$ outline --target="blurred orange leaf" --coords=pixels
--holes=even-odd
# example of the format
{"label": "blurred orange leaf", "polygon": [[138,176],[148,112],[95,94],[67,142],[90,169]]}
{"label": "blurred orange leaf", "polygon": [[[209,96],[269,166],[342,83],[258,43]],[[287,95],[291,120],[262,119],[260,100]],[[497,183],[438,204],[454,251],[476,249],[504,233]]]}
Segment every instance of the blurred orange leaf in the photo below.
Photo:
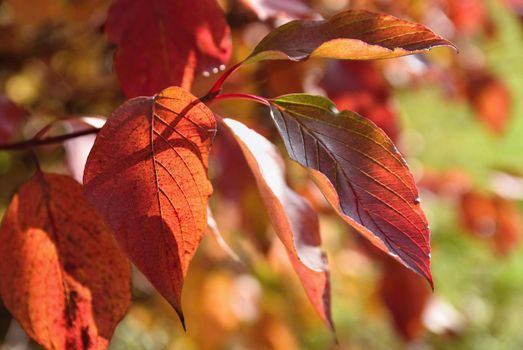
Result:
{"label": "blurred orange leaf", "polygon": [[502,255],[507,255],[516,247],[520,240],[520,235],[522,228],[522,224],[520,215],[514,203],[496,195],[489,196],[479,193],[473,191],[469,191],[462,196],[460,201],[459,212],[461,222],[464,228],[476,236],[489,241],[496,252]]}

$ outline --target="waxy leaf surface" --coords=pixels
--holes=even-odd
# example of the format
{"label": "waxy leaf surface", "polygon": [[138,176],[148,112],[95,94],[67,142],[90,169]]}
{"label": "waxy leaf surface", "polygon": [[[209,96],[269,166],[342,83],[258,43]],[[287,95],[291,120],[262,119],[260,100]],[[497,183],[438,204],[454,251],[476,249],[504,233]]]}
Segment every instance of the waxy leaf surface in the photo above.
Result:
{"label": "waxy leaf surface", "polygon": [[423,276],[432,284],[430,269],[430,249],[428,224],[424,214],[420,207],[418,193],[414,180],[404,160],[386,134],[370,121],[352,112],[346,111],[338,112],[331,101],[322,97],[302,94],[284,95],[271,101],[271,113],[291,158],[306,167],[316,170],[313,175],[328,200],[343,218],[378,247],[391,255],[406,266]]}
{"label": "waxy leaf surface", "polygon": [[230,29],[226,22],[222,11],[215,0],[200,0],[196,1],[182,0],[117,0],[110,9],[106,25],[106,32],[110,40],[117,45],[114,61],[114,67],[125,95],[131,97],[142,95],[152,95],[171,85],[179,85],[189,90],[195,74],[210,70],[228,62],[231,52]]}
{"label": "waxy leaf surface", "polygon": [[122,252],[108,227],[84,197],[81,185],[67,176],[38,172],[13,198],[4,216],[0,230],[0,294],[3,302],[30,337],[47,349],[106,349],[117,324],[122,319],[131,300],[130,263]]}
{"label": "waxy leaf surface", "polygon": [[317,21],[311,20],[295,20],[280,27],[268,34],[255,48],[245,62],[279,59],[288,59],[296,61],[304,60],[310,57],[319,57],[356,60],[390,58],[413,54],[439,46],[453,46],[450,42],[437,35],[423,25],[399,19],[389,15],[379,14],[361,10],[349,10],[340,13],[326,20]]}
{"label": "waxy leaf surface", "polygon": [[262,136],[238,121],[224,118],[223,122],[232,133],[239,144],[254,175],[263,200],[267,208],[271,220],[277,234],[287,250],[291,263],[297,274],[314,308],[329,327],[333,328],[330,305],[330,282],[326,256],[320,249],[321,242],[318,217],[308,202],[291,189],[285,182],[284,163],[275,146]]}
{"label": "waxy leaf surface", "polygon": [[207,203],[212,190],[207,174],[209,150],[216,127],[213,113],[194,96],[179,87],[172,87],[153,97],[142,97],[133,99],[125,103],[114,112],[100,132],[87,161],[84,174],[84,184],[87,198],[103,216],[109,224],[125,252],[156,288],[173,305],[183,323],[181,304],[181,294],[184,278],[190,262],[205,231]]}

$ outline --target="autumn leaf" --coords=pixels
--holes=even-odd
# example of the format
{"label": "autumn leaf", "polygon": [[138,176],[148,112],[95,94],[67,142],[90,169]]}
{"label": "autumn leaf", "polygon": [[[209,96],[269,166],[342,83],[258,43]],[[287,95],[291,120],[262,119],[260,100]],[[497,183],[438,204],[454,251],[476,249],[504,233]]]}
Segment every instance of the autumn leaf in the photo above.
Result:
{"label": "autumn leaf", "polygon": [[0,229],[0,293],[5,305],[30,337],[47,349],[106,349],[117,324],[123,318],[131,299],[130,282],[130,265],[118,246],[107,226],[85,199],[80,185],[68,176],[38,173],[21,188],[12,200],[3,219]]}
{"label": "autumn leaf", "polygon": [[5,96],[0,94],[0,143],[4,143],[9,142],[20,126],[26,121],[27,113],[24,109],[16,105]]}
{"label": "autumn leaf", "polygon": [[213,189],[207,176],[209,150],[216,127],[213,113],[193,95],[178,87],[171,87],[152,97],[135,98],[125,103],[114,112],[100,132],[87,161],[84,174],[84,184],[87,198],[109,223],[122,247],[133,262],[177,311],[182,322],[181,293],[184,279],[190,262],[206,229],[206,217],[207,203]]}
{"label": "autumn leaf", "polygon": [[300,61],[313,57],[318,57],[361,60],[397,57],[412,54],[440,46],[454,47],[450,42],[437,35],[422,25],[399,19],[389,15],[378,14],[362,10],[349,10],[337,14],[329,19],[320,21],[306,20],[295,20],[280,27],[268,34],[255,48],[245,61],[247,63],[265,60],[282,59],[289,59],[295,61]]}
{"label": "autumn leaf", "polygon": [[370,121],[350,111],[338,112],[331,101],[322,97],[303,94],[292,94],[279,97],[271,100],[271,115],[284,141],[291,158],[307,168],[313,169],[313,176],[326,198],[342,217],[346,221],[378,247],[425,278],[432,284],[430,269],[430,252],[429,231],[426,218],[420,207],[418,193],[414,180],[404,160],[386,134]]}
{"label": "autumn leaf", "polygon": [[425,332],[425,328],[423,324],[423,314],[430,300],[431,294],[430,290],[424,282],[410,271],[404,268],[395,261],[391,259],[384,259],[384,267],[379,288],[379,294],[382,301],[388,310],[392,318],[396,331],[407,341],[412,341],[421,338]]}
{"label": "autumn leaf", "polygon": [[171,85],[179,85],[189,90],[195,74],[210,71],[228,62],[231,52],[230,29],[226,22],[222,11],[215,0],[201,0],[197,1],[181,0],[116,0],[109,11],[106,26],[106,32],[110,40],[118,46],[114,58],[114,67],[125,95],[131,97],[142,95],[152,95]]}
{"label": "autumn leaf", "polygon": [[313,306],[320,316],[329,327],[333,328],[330,306],[330,284],[328,267],[326,257],[320,248],[321,242],[318,217],[308,202],[286,185],[284,170],[284,162],[273,144],[262,136],[238,121],[224,118],[223,123],[233,135],[239,144],[254,175],[263,200],[267,208],[272,223],[278,236],[285,246],[291,262]]}

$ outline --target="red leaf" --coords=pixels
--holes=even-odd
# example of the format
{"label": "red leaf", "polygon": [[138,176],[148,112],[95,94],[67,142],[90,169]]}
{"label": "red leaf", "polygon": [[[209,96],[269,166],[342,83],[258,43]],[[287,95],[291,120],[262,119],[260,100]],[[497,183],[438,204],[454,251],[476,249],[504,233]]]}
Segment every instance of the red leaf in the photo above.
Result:
{"label": "red leaf", "polygon": [[379,248],[391,255],[403,264],[423,276],[432,284],[430,269],[430,252],[429,231],[426,218],[419,205],[418,192],[413,178],[404,160],[385,133],[368,120],[352,112],[346,111],[338,112],[332,102],[322,97],[300,94],[282,96],[270,101],[272,116],[284,141],[291,158],[306,167],[319,171],[313,173],[317,182],[327,199],[342,217],[346,221]]}
{"label": "red leaf", "polygon": [[106,349],[117,324],[124,315],[131,300],[130,281],[130,266],[106,225],[85,199],[80,185],[69,177],[53,174],[43,174],[39,172],[15,194],[3,219],[0,231],[0,293],[6,306],[28,334],[37,342],[48,349]]}
{"label": "red leaf", "polygon": [[398,121],[390,99],[390,89],[382,75],[373,62],[361,61],[332,61],[328,64],[322,84],[326,91],[328,96],[336,105],[339,110],[351,110],[371,120],[379,127],[384,130],[389,137],[393,140],[397,140],[398,130]]}
{"label": "red leaf", "polygon": [[17,130],[25,120],[27,116],[27,112],[13,103],[5,96],[0,94],[0,143],[5,143],[10,141],[12,137],[17,131]]}
{"label": "red leaf", "polygon": [[215,0],[200,0],[196,1],[182,0],[117,0],[112,6],[109,12],[106,25],[106,32],[110,40],[118,46],[114,59],[114,67],[125,95],[129,97],[154,94],[171,85],[180,85],[189,90],[195,74],[210,70],[228,62],[231,52],[230,30],[220,8]]}
{"label": "red leaf", "polygon": [[205,231],[207,203],[213,189],[207,177],[208,156],[216,125],[212,112],[194,96],[179,87],[172,87],[153,97],[142,97],[133,99],[125,103],[114,112],[98,135],[85,167],[84,181],[87,198],[106,219],[124,250],[136,265],[175,309],[183,322],[181,303],[181,294],[184,278],[190,262]]}
{"label": "red leaf", "polygon": [[231,119],[224,119],[223,123],[231,132],[239,144],[254,175],[271,220],[277,234],[287,250],[290,260],[314,308],[329,327],[333,328],[330,305],[330,282],[326,257],[320,248],[321,242],[318,217],[308,202],[285,184],[284,163],[273,144],[262,136],[239,122]]}
{"label": "red leaf", "polygon": [[310,57],[322,57],[342,59],[355,59],[359,60],[368,59],[389,58],[413,54],[439,46],[447,46],[454,47],[451,43],[437,35],[422,25],[399,19],[389,15],[378,14],[361,10],[350,10],[339,13],[327,20],[318,21],[306,20],[297,20],[286,24],[269,33],[256,47],[245,62],[275,59],[288,59],[296,61],[306,60]]}
{"label": "red leaf", "polygon": [[393,319],[396,330],[406,340],[411,341],[420,338],[423,334],[425,330],[422,320],[425,309],[430,299],[431,293],[427,286],[420,278],[391,259],[384,260],[384,268],[379,291],[381,299],[389,311]]}

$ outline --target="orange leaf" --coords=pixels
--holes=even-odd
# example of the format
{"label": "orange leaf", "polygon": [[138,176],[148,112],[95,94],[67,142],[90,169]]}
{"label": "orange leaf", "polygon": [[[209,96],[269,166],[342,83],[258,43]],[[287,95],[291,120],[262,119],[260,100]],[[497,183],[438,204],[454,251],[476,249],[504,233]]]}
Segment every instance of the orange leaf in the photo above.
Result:
{"label": "orange leaf", "polygon": [[504,132],[510,116],[510,111],[512,104],[512,97],[510,91],[503,81],[487,71],[480,70],[468,72],[467,83],[467,94],[473,108],[482,122],[492,131],[497,134],[501,134]]}
{"label": "orange leaf", "polygon": [[273,144],[262,136],[239,122],[231,119],[224,119],[223,123],[231,132],[239,144],[254,175],[263,200],[267,208],[272,223],[278,236],[285,246],[291,262],[314,308],[329,327],[333,328],[330,305],[330,282],[326,257],[320,248],[321,242],[318,217],[308,202],[285,184],[284,163]]}
{"label": "orange leaf", "polygon": [[28,334],[37,342],[48,349],[106,349],[117,324],[124,315],[131,300],[130,281],[130,266],[106,225],[85,199],[80,185],[70,178],[62,175],[38,173],[14,196],[3,219],[0,232],[0,294],[6,306]]}
{"label": "orange leaf", "polygon": [[84,181],[87,198],[106,219],[126,253],[163,296],[168,300],[178,313],[182,322],[181,294],[183,283],[189,264],[206,229],[206,213],[208,199],[213,190],[207,176],[208,156],[216,125],[212,112],[194,96],[179,87],[171,87],[152,97],[139,97],[126,102],[114,112],[98,135],[85,167]]}
{"label": "orange leaf", "polygon": [[425,278],[432,284],[430,269],[430,252],[429,231],[426,218],[421,208],[416,185],[406,163],[392,142],[383,131],[370,121],[352,112],[346,111],[338,112],[331,101],[322,97],[303,94],[293,94],[279,97],[271,100],[271,113],[291,158],[306,167],[312,169],[316,181],[326,198],[342,218],[378,247]]}
{"label": "orange leaf", "polygon": [[470,191],[462,195],[460,202],[460,220],[465,229],[477,236],[490,242],[494,250],[501,255],[507,255],[516,247],[520,240],[520,232],[522,227],[522,223],[520,215],[514,203],[502,198],[498,196],[488,196],[472,191]]}
{"label": "orange leaf", "polygon": [[318,21],[308,20],[295,20],[280,27],[268,34],[255,48],[245,62],[252,62],[275,59],[287,59],[299,61],[314,57],[361,60],[366,59],[392,58],[417,53],[439,46],[447,46],[454,47],[450,42],[437,35],[422,25],[404,20],[388,15],[374,13],[362,10],[350,10],[339,13],[327,20]]}
{"label": "orange leaf", "polygon": [[106,25],[106,32],[110,40],[118,46],[114,59],[114,67],[125,95],[129,97],[154,94],[171,85],[180,85],[189,90],[195,74],[210,70],[228,62],[231,52],[230,29],[216,0],[200,0],[196,1],[182,0],[117,0],[112,6],[109,12]]}

